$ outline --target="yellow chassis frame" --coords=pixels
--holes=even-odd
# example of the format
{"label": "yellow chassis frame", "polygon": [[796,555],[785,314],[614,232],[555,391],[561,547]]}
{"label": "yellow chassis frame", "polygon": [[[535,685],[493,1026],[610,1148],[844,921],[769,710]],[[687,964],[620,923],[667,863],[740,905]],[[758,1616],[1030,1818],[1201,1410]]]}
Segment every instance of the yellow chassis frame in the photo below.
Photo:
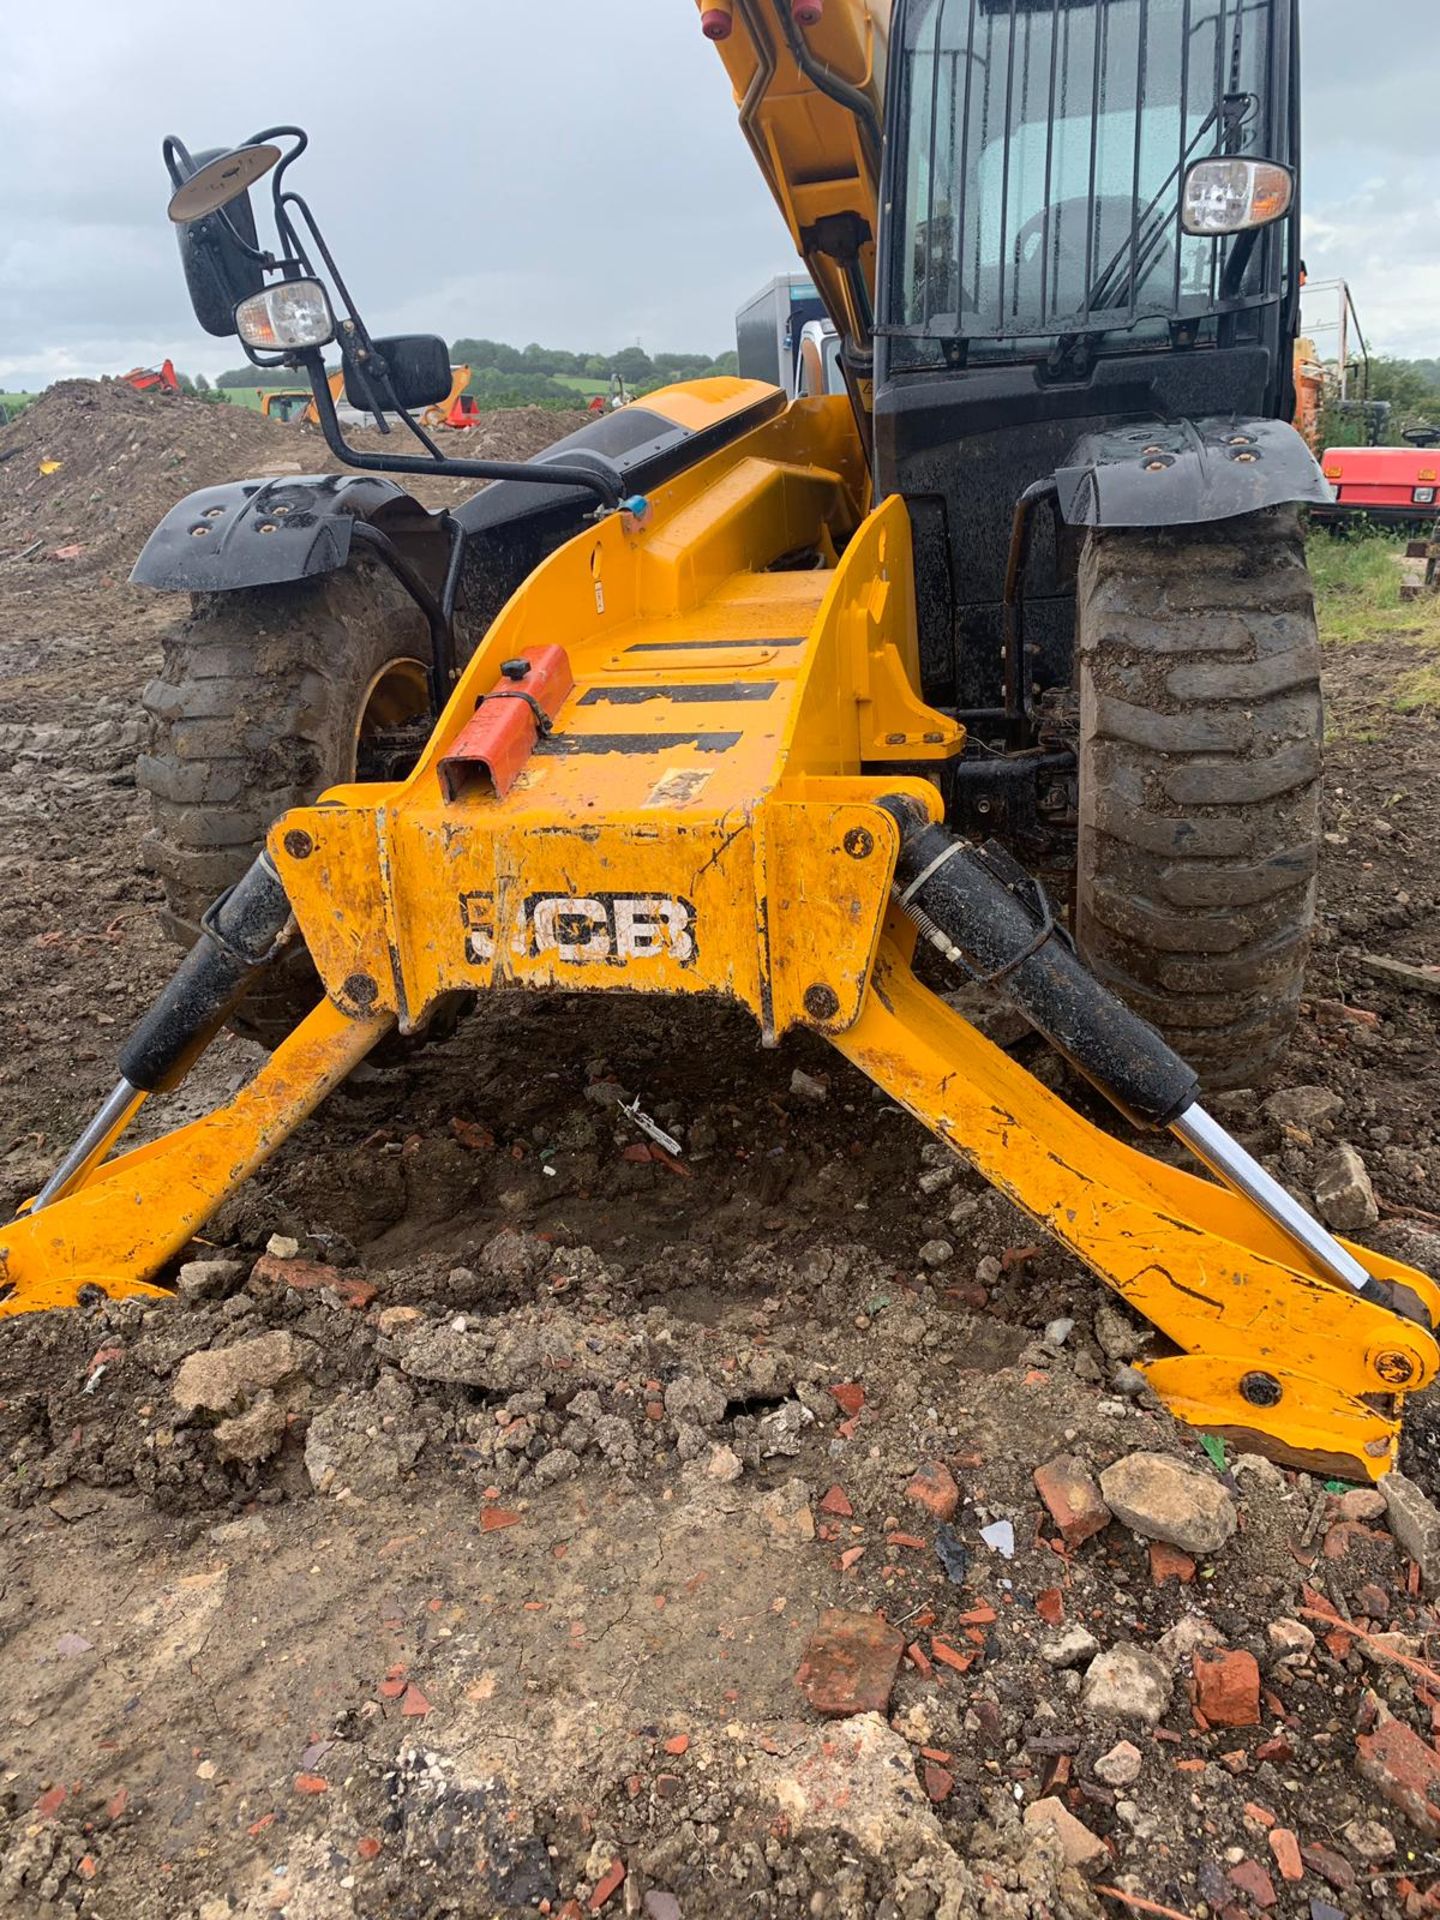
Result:
{"label": "yellow chassis frame", "polygon": [[[236,1096],[204,1118],[111,1160],[98,1156],[60,1200],[0,1232],[0,1314],[74,1305],[86,1295],[168,1297],[156,1281],[208,1217],[393,1025],[412,1031],[447,993],[545,989],[716,994],[750,1007],[769,1045],[797,1025],[819,1032],[1122,1294],[1176,1349],[1142,1370],[1179,1418],[1289,1460],[1352,1477],[1378,1477],[1394,1463],[1402,1398],[1435,1378],[1440,1352],[1430,1334],[1306,1267],[1292,1245],[1248,1200],[1142,1154],[1091,1124],[925,989],[911,971],[914,930],[889,904],[898,830],[878,799],[904,793],[939,819],[940,795],[916,770],[963,752],[963,728],[920,702],[910,528],[903,502],[893,498],[866,514],[864,462],[845,400],[799,401],[658,490],[644,524],[617,513],[576,538],[533,573],[471,658],[416,770],[399,784],[342,787],[277,822],[269,845],[328,996]],[[557,642],[569,655],[576,687],[505,799],[480,781],[449,799],[437,769],[505,659]],[[746,383],[711,381],[646,401],[699,428],[759,397]],[[1425,1276],[1352,1247],[1371,1274],[1409,1286],[1440,1323],[1440,1289]],[[1281,1384],[1274,1408],[1251,1405],[1240,1383],[1258,1369]],[[804,553],[826,564],[793,571],[784,558]]]}

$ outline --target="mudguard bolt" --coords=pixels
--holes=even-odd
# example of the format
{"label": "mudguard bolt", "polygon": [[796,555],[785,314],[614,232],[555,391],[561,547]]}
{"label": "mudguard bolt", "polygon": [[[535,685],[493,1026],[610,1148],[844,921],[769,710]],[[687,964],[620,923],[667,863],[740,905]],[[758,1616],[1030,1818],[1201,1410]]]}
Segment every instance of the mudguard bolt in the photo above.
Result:
{"label": "mudguard bolt", "polygon": [[851,857],[858,860],[868,858],[874,849],[874,837],[868,829],[861,827],[854,827],[845,834],[843,844],[845,852]]}
{"label": "mudguard bolt", "polygon": [[314,843],[311,836],[303,830],[295,829],[285,833],[283,844],[285,852],[297,860],[302,860],[310,856],[314,849]]}
{"label": "mudguard bolt", "polygon": [[806,989],[803,1002],[806,1012],[814,1019],[820,1021],[831,1021],[839,1011],[840,1004],[838,996],[828,984],[816,983]]}

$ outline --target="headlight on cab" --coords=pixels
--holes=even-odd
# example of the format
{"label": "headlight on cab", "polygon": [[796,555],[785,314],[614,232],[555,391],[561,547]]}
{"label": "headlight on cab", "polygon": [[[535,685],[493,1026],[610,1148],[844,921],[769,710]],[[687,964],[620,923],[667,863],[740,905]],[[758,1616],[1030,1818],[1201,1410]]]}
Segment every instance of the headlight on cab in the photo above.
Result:
{"label": "headlight on cab", "polygon": [[1275,162],[1229,158],[1210,158],[1192,165],[1185,177],[1182,207],[1182,227],[1187,234],[1203,237],[1225,236],[1268,225],[1287,214],[1294,197],[1294,177],[1288,168]]}
{"label": "headlight on cab", "polygon": [[318,281],[303,279],[279,283],[241,301],[235,309],[235,328],[242,342],[251,349],[282,352],[324,346],[334,338],[335,322],[325,289]]}

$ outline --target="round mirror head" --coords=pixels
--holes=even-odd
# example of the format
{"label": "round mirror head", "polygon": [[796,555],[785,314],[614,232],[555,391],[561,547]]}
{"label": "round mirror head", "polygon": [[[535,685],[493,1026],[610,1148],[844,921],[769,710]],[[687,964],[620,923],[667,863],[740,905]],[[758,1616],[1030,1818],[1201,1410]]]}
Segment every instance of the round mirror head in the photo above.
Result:
{"label": "round mirror head", "polygon": [[281,157],[281,148],[270,144],[259,144],[230,150],[205,163],[173,193],[168,206],[169,218],[178,225],[202,218],[237,199],[274,167]]}

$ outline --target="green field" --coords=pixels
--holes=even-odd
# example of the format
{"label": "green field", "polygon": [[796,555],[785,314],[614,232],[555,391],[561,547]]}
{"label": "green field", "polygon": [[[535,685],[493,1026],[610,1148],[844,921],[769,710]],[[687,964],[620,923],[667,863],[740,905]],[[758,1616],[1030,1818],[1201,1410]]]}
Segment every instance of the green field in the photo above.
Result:
{"label": "green field", "polygon": [[8,416],[20,411],[35,396],[31,394],[0,391],[0,412]]}
{"label": "green field", "polygon": [[608,396],[610,389],[609,379],[596,379],[591,377],[554,374],[547,376],[557,384],[571,389],[588,398],[595,395]]}
{"label": "green field", "polygon": [[229,404],[242,406],[254,411],[260,411],[264,392],[276,390],[294,390],[307,384],[302,380],[292,380],[284,382],[277,382],[275,388],[248,387],[220,389]]}

